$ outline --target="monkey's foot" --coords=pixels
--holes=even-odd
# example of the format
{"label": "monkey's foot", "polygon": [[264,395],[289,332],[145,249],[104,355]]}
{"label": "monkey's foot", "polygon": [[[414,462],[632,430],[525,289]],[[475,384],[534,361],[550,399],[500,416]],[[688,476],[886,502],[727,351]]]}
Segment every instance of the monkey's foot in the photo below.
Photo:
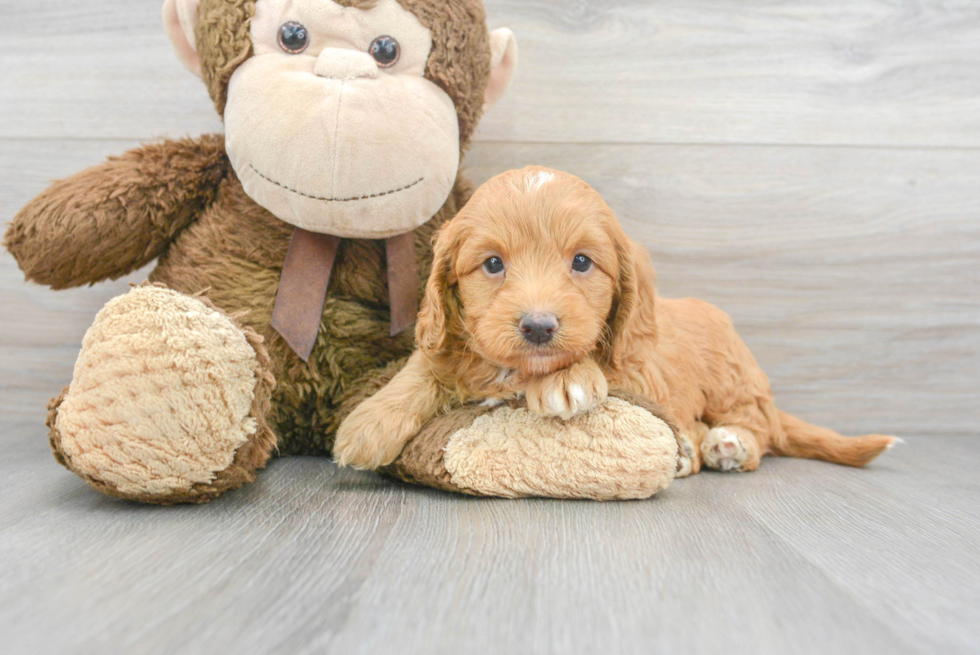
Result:
{"label": "monkey's foot", "polygon": [[56,459],[100,491],[116,497],[161,504],[208,501],[224,492],[255,480],[255,470],[265,465],[275,445],[275,437],[265,421],[274,382],[261,336],[241,326],[206,301],[154,285],[143,285],[107,303],[85,336],[71,385],[49,405],[48,427]]}

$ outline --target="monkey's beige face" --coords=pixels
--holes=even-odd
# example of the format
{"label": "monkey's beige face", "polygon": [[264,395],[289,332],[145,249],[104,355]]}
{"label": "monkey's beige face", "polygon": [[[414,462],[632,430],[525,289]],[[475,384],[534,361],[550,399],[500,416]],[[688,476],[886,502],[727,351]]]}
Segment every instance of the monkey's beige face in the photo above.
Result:
{"label": "monkey's beige face", "polygon": [[330,0],[258,0],[251,27],[254,55],[238,67],[231,79],[225,111],[226,145],[231,162],[249,196],[282,220],[311,231],[351,238],[381,238],[408,232],[428,221],[442,206],[453,188],[460,160],[459,127],[453,99],[423,76],[432,44],[431,32],[395,0],[380,0],[372,9],[346,8]]}

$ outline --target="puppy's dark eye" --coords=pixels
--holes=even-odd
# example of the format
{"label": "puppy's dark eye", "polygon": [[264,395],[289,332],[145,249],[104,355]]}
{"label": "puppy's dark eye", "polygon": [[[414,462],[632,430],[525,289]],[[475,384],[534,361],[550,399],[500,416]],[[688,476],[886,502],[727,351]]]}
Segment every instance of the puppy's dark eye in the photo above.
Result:
{"label": "puppy's dark eye", "polygon": [[389,36],[381,36],[374,40],[369,47],[368,53],[376,60],[380,68],[387,68],[392,66],[397,62],[400,57],[400,46],[394,38]]}
{"label": "puppy's dark eye", "polygon": [[491,275],[496,275],[504,271],[504,264],[501,258],[497,257],[490,257],[483,263],[484,270]]}
{"label": "puppy's dark eye", "polygon": [[287,22],[281,26],[278,36],[278,41],[281,48],[286,52],[290,54],[298,54],[304,51],[309,46],[310,40],[309,34],[307,30],[302,24],[295,22]]}
{"label": "puppy's dark eye", "polygon": [[578,254],[573,258],[572,265],[572,270],[579,272],[587,272],[592,268],[593,262],[590,258],[582,254]]}

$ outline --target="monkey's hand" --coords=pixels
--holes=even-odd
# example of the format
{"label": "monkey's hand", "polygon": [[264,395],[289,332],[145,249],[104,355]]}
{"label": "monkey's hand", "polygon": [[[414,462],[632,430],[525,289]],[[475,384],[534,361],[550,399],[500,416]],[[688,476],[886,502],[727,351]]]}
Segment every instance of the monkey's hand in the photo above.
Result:
{"label": "monkey's hand", "polygon": [[608,392],[608,383],[600,367],[595,361],[588,359],[543,377],[531,379],[526,385],[526,396],[528,407],[531,411],[544,416],[556,416],[566,420],[591,410],[606,399]]}
{"label": "monkey's hand", "polygon": [[29,203],[14,218],[4,238],[4,246],[15,258],[28,279],[58,289],[72,287],[120,277],[143,266],[162,254],[178,232],[195,220],[214,199],[220,183],[230,169],[222,135],[208,135],[195,139],[169,140],[145,145],[55,183]]}

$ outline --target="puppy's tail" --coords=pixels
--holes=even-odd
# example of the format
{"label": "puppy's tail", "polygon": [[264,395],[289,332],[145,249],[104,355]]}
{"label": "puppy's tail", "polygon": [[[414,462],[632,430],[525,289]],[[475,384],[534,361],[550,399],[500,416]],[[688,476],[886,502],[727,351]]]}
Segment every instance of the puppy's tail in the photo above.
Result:
{"label": "puppy's tail", "polygon": [[774,443],[770,445],[777,455],[791,457],[817,459],[855,467],[865,466],[883,452],[902,440],[892,436],[873,434],[860,437],[845,437],[829,429],[812,425],[784,412],[778,411],[779,416],[786,438],[779,444]]}

